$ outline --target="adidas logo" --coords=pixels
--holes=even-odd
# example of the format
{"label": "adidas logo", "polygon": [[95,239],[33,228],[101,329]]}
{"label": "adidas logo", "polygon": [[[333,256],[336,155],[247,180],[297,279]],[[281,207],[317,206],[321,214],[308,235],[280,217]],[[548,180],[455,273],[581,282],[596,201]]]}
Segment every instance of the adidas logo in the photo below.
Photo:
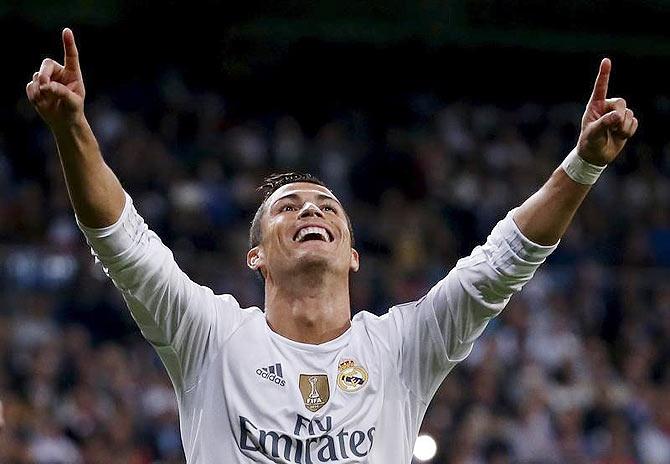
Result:
{"label": "adidas logo", "polygon": [[286,383],[282,376],[282,368],[280,363],[275,364],[267,367],[258,368],[255,373],[262,378],[266,379],[273,382],[278,385],[283,387]]}

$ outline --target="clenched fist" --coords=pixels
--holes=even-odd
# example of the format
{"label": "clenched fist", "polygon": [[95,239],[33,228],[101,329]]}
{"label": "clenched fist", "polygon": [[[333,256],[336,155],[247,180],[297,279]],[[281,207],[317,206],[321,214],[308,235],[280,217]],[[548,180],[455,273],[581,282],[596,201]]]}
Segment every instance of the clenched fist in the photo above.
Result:
{"label": "clenched fist", "polygon": [[34,72],[32,80],[26,85],[26,94],[38,113],[49,126],[54,131],[81,120],[83,113],[85,90],[78,57],[78,53],[73,34],[69,28],[65,28],[62,33],[62,39],[64,50],[64,66],[49,58],[44,59],[38,72]]}
{"label": "clenched fist", "polygon": [[631,109],[627,108],[626,101],[622,98],[607,98],[608,83],[612,65],[610,59],[604,58],[601,63],[592,94],[582,119],[581,130],[577,146],[579,156],[590,163],[603,166],[613,161],[620,153],[628,138],[632,137],[638,128],[638,121]]}

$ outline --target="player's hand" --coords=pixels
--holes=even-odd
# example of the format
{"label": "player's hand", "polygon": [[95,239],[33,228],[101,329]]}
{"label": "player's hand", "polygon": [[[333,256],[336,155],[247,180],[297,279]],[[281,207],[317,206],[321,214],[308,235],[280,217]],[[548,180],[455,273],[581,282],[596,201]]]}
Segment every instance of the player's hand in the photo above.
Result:
{"label": "player's hand", "polygon": [[52,130],[67,126],[80,120],[83,116],[85,90],[78,57],[78,53],[73,34],[69,28],[65,28],[62,33],[62,39],[64,50],[64,66],[49,58],[44,59],[39,70],[33,74],[32,80],[27,84],[26,89],[27,96],[39,114]]}
{"label": "player's hand", "polygon": [[585,160],[596,165],[606,165],[613,161],[621,151],[628,138],[632,137],[638,128],[638,121],[631,109],[627,108],[624,98],[607,98],[608,82],[612,65],[610,59],[604,58],[601,63],[592,94],[582,119],[581,130],[577,146],[577,153]]}

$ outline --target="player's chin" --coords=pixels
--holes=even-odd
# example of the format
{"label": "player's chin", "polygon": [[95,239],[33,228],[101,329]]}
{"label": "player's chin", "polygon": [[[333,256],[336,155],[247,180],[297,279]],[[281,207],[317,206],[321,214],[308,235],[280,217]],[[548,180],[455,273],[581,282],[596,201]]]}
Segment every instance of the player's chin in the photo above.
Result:
{"label": "player's chin", "polygon": [[312,249],[303,249],[295,257],[295,264],[297,268],[310,268],[314,270],[319,269],[324,269],[324,270],[335,267],[335,261],[333,258],[332,252],[328,253],[326,250]]}
{"label": "player's chin", "polygon": [[301,250],[296,256],[296,261],[300,263],[311,262],[321,262],[326,263],[332,261],[332,254],[327,253],[325,250],[312,249],[310,250]]}

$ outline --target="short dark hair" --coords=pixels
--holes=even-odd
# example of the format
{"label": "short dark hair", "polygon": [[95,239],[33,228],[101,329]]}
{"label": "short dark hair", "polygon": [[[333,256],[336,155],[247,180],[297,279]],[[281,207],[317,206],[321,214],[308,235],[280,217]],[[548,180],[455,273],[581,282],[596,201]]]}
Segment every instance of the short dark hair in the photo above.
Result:
{"label": "short dark hair", "polygon": [[[253,218],[250,229],[249,240],[249,247],[250,249],[259,245],[262,239],[261,220],[265,212],[267,205],[266,201],[276,190],[285,185],[292,183],[303,182],[315,184],[330,189],[324,182],[309,173],[291,172],[287,173],[274,173],[264,179],[262,184],[256,189],[263,194],[263,199]],[[351,246],[354,247],[354,238],[352,225],[349,217],[345,210],[344,212],[347,222],[351,239]]]}

